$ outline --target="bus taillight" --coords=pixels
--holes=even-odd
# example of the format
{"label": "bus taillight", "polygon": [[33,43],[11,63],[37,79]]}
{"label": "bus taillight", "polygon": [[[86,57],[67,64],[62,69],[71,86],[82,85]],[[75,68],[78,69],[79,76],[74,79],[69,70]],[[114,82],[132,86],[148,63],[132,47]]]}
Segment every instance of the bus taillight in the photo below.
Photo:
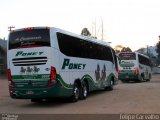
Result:
{"label": "bus taillight", "polygon": [[12,70],[8,69],[8,81],[11,81],[12,79],[11,75],[11,71]]}
{"label": "bus taillight", "polygon": [[136,67],[134,73],[135,77],[137,75],[139,71],[138,67]]}
{"label": "bus taillight", "polygon": [[56,68],[52,66],[51,67],[51,72],[50,76],[51,80],[55,80],[56,78]]}
{"label": "bus taillight", "polygon": [[8,77],[9,85],[10,87],[14,87],[14,84],[12,80],[11,71],[12,70],[8,69]]}
{"label": "bus taillight", "polygon": [[24,28],[24,30],[33,30],[35,28],[33,27],[27,27],[29,28]]}
{"label": "bus taillight", "polygon": [[118,67],[117,71],[118,77],[120,75],[120,71]]}
{"label": "bus taillight", "polygon": [[46,26],[46,29],[50,29],[50,27]]}
{"label": "bus taillight", "polygon": [[52,86],[52,85],[56,84],[56,68],[52,66],[51,65],[50,78],[50,79],[48,83],[48,86]]}

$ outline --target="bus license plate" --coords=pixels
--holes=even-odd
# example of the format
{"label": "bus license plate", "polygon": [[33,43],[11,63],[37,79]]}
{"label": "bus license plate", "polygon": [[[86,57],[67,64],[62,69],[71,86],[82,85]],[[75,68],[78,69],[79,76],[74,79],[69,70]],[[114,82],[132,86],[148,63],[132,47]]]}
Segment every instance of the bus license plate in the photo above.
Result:
{"label": "bus license plate", "polygon": [[129,76],[125,76],[125,78],[129,78]]}
{"label": "bus license plate", "polygon": [[30,90],[25,92],[27,93],[25,94],[30,94],[28,95],[34,94],[34,92]]}

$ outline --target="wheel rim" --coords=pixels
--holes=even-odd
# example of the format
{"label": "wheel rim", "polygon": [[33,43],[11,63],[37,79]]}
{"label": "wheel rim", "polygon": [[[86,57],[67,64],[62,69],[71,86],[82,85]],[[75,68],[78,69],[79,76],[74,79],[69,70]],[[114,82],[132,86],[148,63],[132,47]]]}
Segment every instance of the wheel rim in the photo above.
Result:
{"label": "wheel rim", "polygon": [[110,83],[111,85],[112,87],[113,85],[113,81],[112,79]]}
{"label": "wheel rim", "polygon": [[143,82],[144,78],[143,75],[141,79]]}
{"label": "wheel rim", "polygon": [[86,85],[84,85],[83,88],[83,96],[86,97],[87,97],[88,91]]}
{"label": "wheel rim", "polygon": [[74,90],[74,95],[76,100],[78,100],[79,96],[79,91],[78,87],[75,87]]}

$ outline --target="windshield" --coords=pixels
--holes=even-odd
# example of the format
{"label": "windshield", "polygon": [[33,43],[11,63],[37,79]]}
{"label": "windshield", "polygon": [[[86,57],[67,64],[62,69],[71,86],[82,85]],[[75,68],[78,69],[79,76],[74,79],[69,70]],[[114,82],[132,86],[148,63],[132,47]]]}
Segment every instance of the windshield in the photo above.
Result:
{"label": "windshield", "polygon": [[119,56],[120,60],[136,60],[136,56],[135,53],[120,53]]}
{"label": "windshield", "polygon": [[50,40],[49,29],[33,29],[29,30],[25,30],[17,31],[10,33],[9,40],[9,49],[23,48],[34,47],[46,46],[50,46]]}

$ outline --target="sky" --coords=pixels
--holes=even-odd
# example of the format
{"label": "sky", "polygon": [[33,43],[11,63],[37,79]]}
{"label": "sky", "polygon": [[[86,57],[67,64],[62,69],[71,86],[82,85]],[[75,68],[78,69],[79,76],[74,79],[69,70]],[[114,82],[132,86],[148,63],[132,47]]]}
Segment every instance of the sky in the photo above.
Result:
{"label": "sky", "polygon": [[15,26],[15,29],[27,27],[46,26],[56,27],[78,34],[80,34],[83,28],[88,28],[93,36],[96,34],[101,41],[102,38],[102,27],[103,29],[103,40],[110,43],[113,48],[117,45],[122,45],[126,47],[130,47],[132,50],[136,50],[140,48],[149,46],[153,46],[159,41],[160,29],[160,0],[0,0],[0,38],[7,38],[8,34],[8,26]]}

